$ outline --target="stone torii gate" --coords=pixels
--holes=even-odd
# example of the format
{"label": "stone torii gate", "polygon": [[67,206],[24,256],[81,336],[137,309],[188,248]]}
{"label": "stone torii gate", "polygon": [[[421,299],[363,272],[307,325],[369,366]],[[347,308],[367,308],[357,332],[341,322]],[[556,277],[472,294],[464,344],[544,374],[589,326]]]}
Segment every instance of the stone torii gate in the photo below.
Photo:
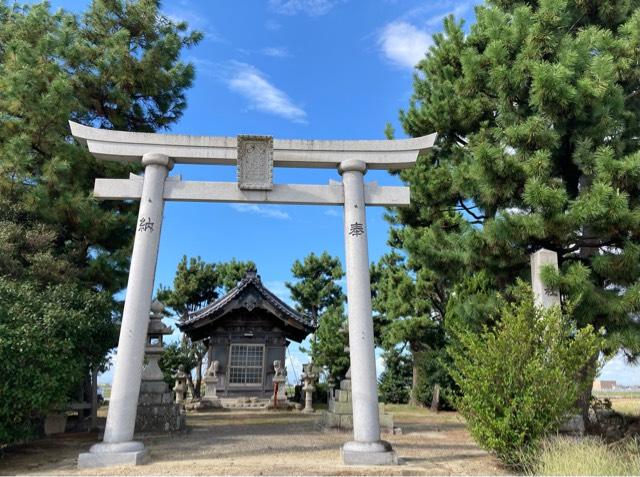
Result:
{"label": "stone torii gate", "polygon": [[[143,463],[149,454],[141,442],[133,441],[135,418],[140,387],[145,345],[165,201],[246,202],[254,203],[343,205],[347,280],[348,315],[353,407],[353,440],[343,445],[342,453],[344,464],[393,464],[396,458],[390,444],[380,439],[376,369],[375,362],[365,206],[401,206],[410,204],[409,188],[364,184],[364,175],[368,169],[394,170],[412,167],[420,153],[433,147],[436,135],[400,140],[339,141],[275,140],[269,136],[210,137],[125,132],[92,128],[70,122],[71,132],[97,159],[141,163],[144,167],[144,176],[131,175],[129,179],[96,179],[94,196],[99,199],[122,200],[141,200],[131,262],[108,413],[103,442],[93,445],[89,452],[80,454],[77,465],[81,468]],[[179,176],[167,177],[175,163],[186,164],[237,165],[238,183],[183,181]],[[273,166],[305,168],[337,168],[343,179],[342,183],[330,181],[329,185],[273,184]]]}

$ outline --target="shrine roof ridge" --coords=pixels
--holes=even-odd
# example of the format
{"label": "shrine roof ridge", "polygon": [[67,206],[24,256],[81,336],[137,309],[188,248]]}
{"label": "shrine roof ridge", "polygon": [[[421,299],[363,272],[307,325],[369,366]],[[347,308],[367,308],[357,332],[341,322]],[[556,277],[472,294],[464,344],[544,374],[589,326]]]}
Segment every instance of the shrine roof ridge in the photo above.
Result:
{"label": "shrine roof ridge", "polygon": [[[235,165],[237,161],[237,137],[229,136],[199,136],[118,131],[91,127],[70,121],[71,134],[98,159],[126,162],[137,162],[146,153],[160,153],[171,157],[176,163],[191,164],[204,164]],[[393,140],[311,140],[273,139],[273,159],[275,167],[328,168],[335,168],[341,162],[347,159],[356,159],[367,163],[369,169],[401,169],[411,167],[415,162],[419,154],[433,147],[437,135],[436,133],[416,138]]]}
{"label": "shrine roof ridge", "polygon": [[249,271],[243,279],[232,289],[227,294],[204,307],[188,314],[187,319],[177,324],[181,331],[193,324],[207,317],[221,309],[240,295],[252,283],[269,303],[281,312],[307,328],[314,328],[310,317],[297,311],[280,299],[263,285],[260,276],[254,271]]}

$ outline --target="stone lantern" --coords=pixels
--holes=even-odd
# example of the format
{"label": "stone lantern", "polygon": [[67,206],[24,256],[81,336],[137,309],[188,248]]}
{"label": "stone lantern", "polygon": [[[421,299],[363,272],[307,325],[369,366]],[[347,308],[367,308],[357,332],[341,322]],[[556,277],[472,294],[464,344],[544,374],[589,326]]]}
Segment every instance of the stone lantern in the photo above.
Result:
{"label": "stone lantern", "polygon": [[159,381],[163,380],[163,375],[159,365],[159,360],[164,350],[163,345],[163,336],[172,334],[172,328],[165,325],[162,321],[164,308],[163,304],[156,300],[151,305],[150,319],[148,328],[147,339],[145,350],[145,356],[148,362],[147,366],[143,370],[142,381]]}
{"label": "stone lantern", "polygon": [[313,408],[313,392],[315,389],[315,382],[318,377],[318,373],[317,373],[313,363],[303,364],[303,369],[302,378],[304,382],[303,390],[305,391],[305,406],[302,412],[309,413],[315,412]]}
{"label": "stone lantern", "polygon": [[163,336],[171,334],[173,330],[162,322],[164,307],[160,302],[154,301],[151,306],[145,351],[145,356],[147,363],[142,372],[142,379],[137,411],[135,429],[139,432],[176,431],[184,428],[185,420],[182,407],[174,398],[169,387],[165,382],[163,374],[159,366],[159,361],[163,352]]}
{"label": "stone lantern", "polygon": [[180,365],[175,375],[173,376],[175,380],[175,385],[173,389],[175,393],[175,402],[181,405],[184,401],[184,397],[186,393],[187,389],[187,375],[184,369],[184,365]]}

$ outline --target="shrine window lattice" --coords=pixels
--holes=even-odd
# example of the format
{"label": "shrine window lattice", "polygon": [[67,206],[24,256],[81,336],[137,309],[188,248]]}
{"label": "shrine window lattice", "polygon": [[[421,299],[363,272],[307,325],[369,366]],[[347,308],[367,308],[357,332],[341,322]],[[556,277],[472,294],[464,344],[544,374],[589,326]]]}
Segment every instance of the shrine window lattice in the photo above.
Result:
{"label": "shrine window lattice", "polygon": [[245,386],[258,385],[262,384],[263,380],[264,345],[240,344],[232,344],[230,348],[229,377],[229,384]]}

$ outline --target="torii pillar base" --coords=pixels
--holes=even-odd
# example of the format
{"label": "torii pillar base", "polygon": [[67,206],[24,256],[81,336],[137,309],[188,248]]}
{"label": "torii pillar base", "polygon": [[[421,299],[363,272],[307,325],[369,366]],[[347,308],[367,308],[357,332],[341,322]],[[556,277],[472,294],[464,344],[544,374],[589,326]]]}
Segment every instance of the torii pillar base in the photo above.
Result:
{"label": "torii pillar base", "polygon": [[149,461],[149,452],[141,442],[133,441],[115,444],[99,443],[92,446],[89,452],[79,454],[78,461],[78,468],[80,469],[119,466],[140,465],[145,464]]}
{"label": "torii pillar base", "polygon": [[344,444],[341,450],[343,463],[347,465],[396,465],[398,462],[396,453],[388,442],[380,440],[376,442],[367,442],[351,441]]}

